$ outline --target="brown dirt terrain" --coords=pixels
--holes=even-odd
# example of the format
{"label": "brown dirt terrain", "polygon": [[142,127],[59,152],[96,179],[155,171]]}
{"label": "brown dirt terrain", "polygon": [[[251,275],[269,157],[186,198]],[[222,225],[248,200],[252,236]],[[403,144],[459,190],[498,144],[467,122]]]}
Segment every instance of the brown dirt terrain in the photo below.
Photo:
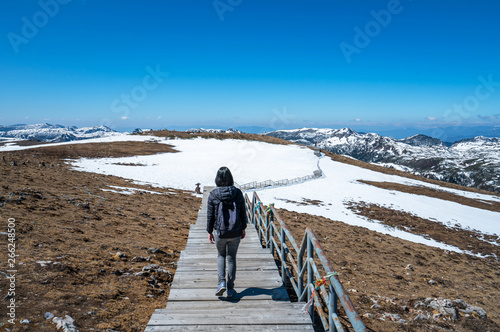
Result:
{"label": "brown dirt terrain", "polygon": [[433,221],[419,217],[403,211],[394,210],[389,208],[363,202],[355,203],[351,202],[349,208],[356,213],[366,217],[371,220],[377,220],[391,228],[395,228],[431,239],[454,246],[464,251],[485,256],[489,256],[500,257],[500,237],[497,235],[489,235],[473,230],[468,230],[455,226],[449,226]]}
{"label": "brown dirt terrain", "polygon": [[148,132],[143,133],[143,135],[153,135],[159,137],[172,138],[176,138],[189,139],[199,137],[205,138],[226,139],[252,140],[257,141],[267,142],[268,143],[285,145],[296,144],[282,139],[269,136],[256,134],[238,133],[218,133],[204,132],[200,133],[168,130],[158,130],[160,131]]}
{"label": "brown dirt terrain", "polygon": [[[0,194],[2,225],[0,232],[7,232],[7,218],[16,218],[16,230],[17,277],[16,284],[16,327],[7,323],[6,307],[9,300],[4,292],[8,287],[7,278],[0,278],[1,300],[0,323],[14,331],[56,331],[55,324],[43,317],[47,311],[58,317],[71,316],[79,326],[79,331],[104,331],[109,328],[118,331],[143,331],[155,308],[165,308],[169,289],[180,251],[184,249],[190,223],[195,222],[201,199],[193,196],[190,192],[138,185],[120,178],[70,170],[62,159],[77,157],[107,157],[166,152],[171,148],[162,144],[146,143],[120,143],[78,144],[1,153],[0,168],[2,179]],[[116,189],[109,186],[117,186],[149,190],[162,193],[156,194],[138,191],[130,196],[100,189]],[[0,235],[2,255],[1,272],[7,271],[7,235]],[[162,268],[157,269],[142,271],[151,263]],[[31,324],[18,324],[23,319],[30,319]]]}
{"label": "brown dirt terrain", "polygon": [[500,212],[500,202],[492,201],[486,201],[469,198],[441,190],[437,190],[432,188],[417,186],[413,186],[390,182],[378,182],[362,180],[358,180],[359,182],[375,186],[379,188],[398,191],[413,194],[420,195],[442,199],[473,207],[491,211]]}
{"label": "brown dirt terrain", "polygon": [[[301,241],[307,226],[311,227],[318,238],[334,270],[338,272],[341,281],[366,326],[375,331],[461,331],[500,331],[500,311],[498,305],[500,297],[500,266],[498,260],[478,258],[470,255],[456,253],[415,243],[322,217],[279,209],[278,213],[294,235],[295,239]],[[417,302],[429,297],[455,300],[461,299],[470,304],[482,307],[487,313],[487,319],[460,316],[455,323],[448,317],[441,317],[435,320],[414,321],[418,313]],[[399,323],[390,319],[387,313],[399,315],[407,324]],[[412,268],[406,269],[409,264]]]}
{"label": "brown dirt terrain", "polygon": [[[190,224],[195,222],[201,199],[188,192],[178,190],[138,185],[121,178],[71,170],[63,159],[82,157],[92,158],[175,152],[170,146],[157,143],[117,142],[98,145],[78,144],[1,153],[0,168],[2,179],[0,190],[0,211],[4,226],[8,218],[16,218],[17,247],[16,316],[17,326],[8,325],[5,309],[9,299],[0,297],[0,324],[15,331],[55,331],[55,325],[42,317],[46,311],[59,317],[72,316],[82,331],[143,331],[154,309],[166,307],[169,289],[180,251],[184,249]],[[302,238],[306,225],[313,228],[334,267],[366,325],[376,331],[500,331],[500,268],[498,260],[491,258],[483,259],[417,244],[321,217],[280,210],[280,214],[297,238]],[[417,315],[416,302],[427,297],[461,299],[470,304],[482,307],[489,314],[487,319],[461,316],[455,323],[445,316],[436,320],[412,321]],[[427,232],[430,225],[409,215],[396,218],[399,213],[368,205],[365,212],[374,220],[386,220],[394,226],[409,227],[408,223],[417,225],[416,233]],[[182,133],[183,138],[198,137],[257,139],[283,145],[286,141],[259,135],[238,134]],[[159,195],[139,191],[130,196],[101,189],[115,189],[109,186],[133,187],[163,193]],[[7,271],[7,235],[0,235],[2,263],[0,271]],[[396,313],[409,322],[405,325],[390,320],[384,313]],[[178,132],[163,131],[157,134],[162,137],[176,137]],[[451,233],[447,236],[465,241],[464,234]],[[8,289],[6,279],[0,277],[0,290]],[[19,324],[19,319],[30,319],[31,324]],[[305,199],[303,204],[322,204]],[[380,166],[379,171],[394,171]],[[143,271],[151,263],[161,268],[151,267]],[[7,227],[1,227],[0,232],[7,232]],[[414,270],[404,269],[409,263]],[[458,189],[467,190],[463,187],[452,185]],[[476,236],[469,241],[480,241]],[[475,192],[492,193],[470,189]]]}

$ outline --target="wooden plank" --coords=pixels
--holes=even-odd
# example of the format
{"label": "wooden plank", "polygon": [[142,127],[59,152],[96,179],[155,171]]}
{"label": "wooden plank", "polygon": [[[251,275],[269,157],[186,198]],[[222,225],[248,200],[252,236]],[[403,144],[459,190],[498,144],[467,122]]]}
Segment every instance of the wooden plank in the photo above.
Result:
{"label": "wooden plank", "polygon": [[[258,287],[241,288],[236,285],[235,289],[236,293],[234,297],[230,300],[255,299],[271,299],[275,301],[289,301],[289,298],[285,288],[281,287],[272,288]],[[174,288],[170,290],[169,297],[169,301],[210,301],[217,297],[214,294],[215,292],[213,288],[199,289],[178,289]]]}
{"label": "wooden plank", "polygon": [[311,325],[271,325],[267,324],[267,325],[202,325],[184,325],[180,326],[176,325],[162,326],[148,326],[144,332],[156,332],[179,331],[201,331],[199,332],[208,331],[226,331],[230,330],[247,331],[263,332],[272,331],[314,331]]}
{"label": "wooden plank", "polygon": [[[183,272],[184,271],[188,272],[193,271],[217,271],[217,266],[215,265],[210,266],[210,265],[205,266],[195,265],[184,265],[182,266],[177,269],[181,268]],[[261,266],[257,267],[252,265],[253,266],[244,266],[238,265],[237,270],[240,271],[244,271],[249,273],[253,272],[257,273],[258,272],[269,270],[276,270],[276,266],[270,266],[272,265],[266,266]],[[255,275],[256,279],[258,279],[258,275]]]}
{"label": "wooden plank", "polygon": [[249,308],[260,308],[268,310],[280,309],[289,310],[300,312],[305,303],[293,302],[284,302],[282,301],[278,302],[268,299],[261,299],[263,300],[254,299],[242,301],[230,301],[220,300],[215,297],[210,301],[169,301],[166,306],[167,310],[211,310],[216,311],[234,307]]}
{"label": "wooden plank", "polygon": [[[217,278],[210,280],[179,280],[172,284],[171,289],[202,288],[211,288],[214,293],[217,288]],[[235,285],[242,288],[261,287],[271,288],[272,287],[281,287],[282,283],[281,279],[277,280],[264,279],[257,281],[254,279],[243,279],[235,278]]]}
{"label": "wooden plank", "polygon": [[277,314],[274,311],[254,309],[243,309],[245,310],[230,309],[216,313],[209,311],[202,310],[195,312],[169,312],[167,308],[167,311],[154,312],[151,319],[150,325],[154,326],[171,325],[247,325],[259,324],[286,325],[299,325],[310,324],[310,317],[306,314],[294,314],[287,311],[282,311]]}
{"label": "wooden plank", "polygon": [[[241,253],[237,253],[236,258],[237,263],[241,261],[250,260],[256,261],[257,266],[261,260],[266,260],[266,261],[270,260],[275,261],[269,253],[247,253],[243,252]],[[217,260],[217,252],[210,253],[200,254],[186,253],[181,255],[180,259],[198,260],[202,261],[209,260]]]}
{"label": "wooden plank", "polygon": [[[174,281],[191,280],[206,280],[209,278],[213,278],[217,276],[217,274],[210,271],[200,271],[197,273],[187,272],[189,271],[177,270],[174,276]],[[279,271],[274,270],[260,271],[257,279],[254,274],[247,273],[243,271],[237,270],[236,279],[249,279],[257,281],[265,279],[274,280],[280,279],[281,281],[281,277],[278,272]]]}

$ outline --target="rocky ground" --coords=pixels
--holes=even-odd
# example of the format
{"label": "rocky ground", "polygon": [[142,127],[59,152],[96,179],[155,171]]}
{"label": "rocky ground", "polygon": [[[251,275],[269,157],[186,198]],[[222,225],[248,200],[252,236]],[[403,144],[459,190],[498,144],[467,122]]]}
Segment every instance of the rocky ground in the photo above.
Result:
{"label": "rocky ground", "polygon": [[[166,306],[169,288],[180,252],[184,248],[190,224],[195,222],[201,199],[183,191],[138,185],[124,179],[70,170],[62,159],[80,156],[95,157],[119,156],[174,151],[167,146],[151,143],[114,143],[86,145],[76,144],[63,147],[35,149],[1,154],[0,169],[2,180],[0,191],[0,211],[3,225],[0,232],[7,233],[7,218],[15,218],[17,266],[15,289],[16,313],[16,326],[11,325],[5,309],[10,300],[3,291],[9,288],[8,278],[0,278],[1,299],[0,330],[7,328],[13,331],[56,331],[56,323],[44,317],[71,317],[80,331],[143,331],[153,311]],[[7,272],[7,234],[1,234],[1,257],[0,274]],[[113,191],[126,191],[122,187],[138,189],[130,194],[122,194]]]}
{"label": "rocky ground", "polygon": [[[492,258],[486,259],[464,254],[460,254],[418,244],[325,218],[283,210],[279,210],[279,214],[289,227],[296,238],[303,239],[305,227],[310,226],[317,236],[333,267],[339,274],[340,279],[367,327],[376,331],[500,331],[500,311],[497,303],[500,298],[500,276],[499,261]],[[472,310],[471,306],[481,307],[476,311]]]}
{"label": "rocky ground", "polygon": [[[1,153],[0,211],[3,225],[0,230],[1,274],[7,274],[7,220],[14,217],[16,221],[16,325],[9,324],[6,307],[11,299],[3,292],[10,287],[8,278],[0,278],[0,331],[55,331],[58,326],[74,324],[79,331],[143,331],[154,309],[166,307],[170,285],[180,253],[186,243],[189,225],[195,221],[202,200],[191,192],[139,185],[120,178],[71,170],[63,160],[82,156],[95,158],[166,152],[175,153],[174,149],[162,143],[123,143],[79,144]],[[320,217],[280,210],[280,214],[297,238],[301,238],[306,226],[312,227],[366,325],[374,331],[500,331],[500,272],[498,260],[492,257],[483,258],[436,249]],[[394,227],[407,227],[410,220],[415,232],[422,234],[430,230],[430,225],[411,216],[369,205],[353,204],[352,208],[359,213]],[[463,246],[477,245],[478,237],[455,230],[446,236]],[[487,249],[498,255],[498,247],[491,245]],[[321,204],[307,199],[304,204]],[[163,131],[162,136],[175,135]],[[388,184],[371,183],[380,186]]]}

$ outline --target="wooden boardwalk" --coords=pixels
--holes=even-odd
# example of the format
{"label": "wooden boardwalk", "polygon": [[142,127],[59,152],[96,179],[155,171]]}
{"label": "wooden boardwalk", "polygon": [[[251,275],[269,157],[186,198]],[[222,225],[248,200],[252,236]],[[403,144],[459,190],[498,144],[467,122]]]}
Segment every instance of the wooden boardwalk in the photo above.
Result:
{"label": "wooden boardwalk", "polygon": [[269,251],[261,246],[255,228],[249,225],[245,239],[241,241],[237,256],[237,274],[235,282],[236,295],[232,298],[214,296],[217,286],[217,249],[208,241],[206,229],[206,202],[209,194],[213,187],[205,187],[202,204],[196,224],[191,226],[186,248],[181,254],[172,284],[166,309],[156,309],[146,328],[145,332],[172,331],[221,331],[233,329],[244,331],[313,331],[310,316],[302,311],[303,303],[291,303],[283,285],[274,260]]}

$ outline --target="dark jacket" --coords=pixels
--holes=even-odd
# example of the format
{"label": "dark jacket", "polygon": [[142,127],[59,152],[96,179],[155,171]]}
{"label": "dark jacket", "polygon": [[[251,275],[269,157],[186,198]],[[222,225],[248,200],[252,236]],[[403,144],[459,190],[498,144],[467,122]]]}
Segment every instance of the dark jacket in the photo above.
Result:
{"label": "dark jacket", "polygon": [[220,202],[225,201],[235,201],[237,206],[237,210],[239,214],[239,218],[242,224],[242,230],[246,229],[247,225],[247,217],[245,209],[245,204],[244,197],[240,189],[233,186],[229,186],[225,187],[216,187],[210,194],[208,198],[207,205],[207,232],[212,233],[214,229],[215,222],[217,219],[218,207]]}

